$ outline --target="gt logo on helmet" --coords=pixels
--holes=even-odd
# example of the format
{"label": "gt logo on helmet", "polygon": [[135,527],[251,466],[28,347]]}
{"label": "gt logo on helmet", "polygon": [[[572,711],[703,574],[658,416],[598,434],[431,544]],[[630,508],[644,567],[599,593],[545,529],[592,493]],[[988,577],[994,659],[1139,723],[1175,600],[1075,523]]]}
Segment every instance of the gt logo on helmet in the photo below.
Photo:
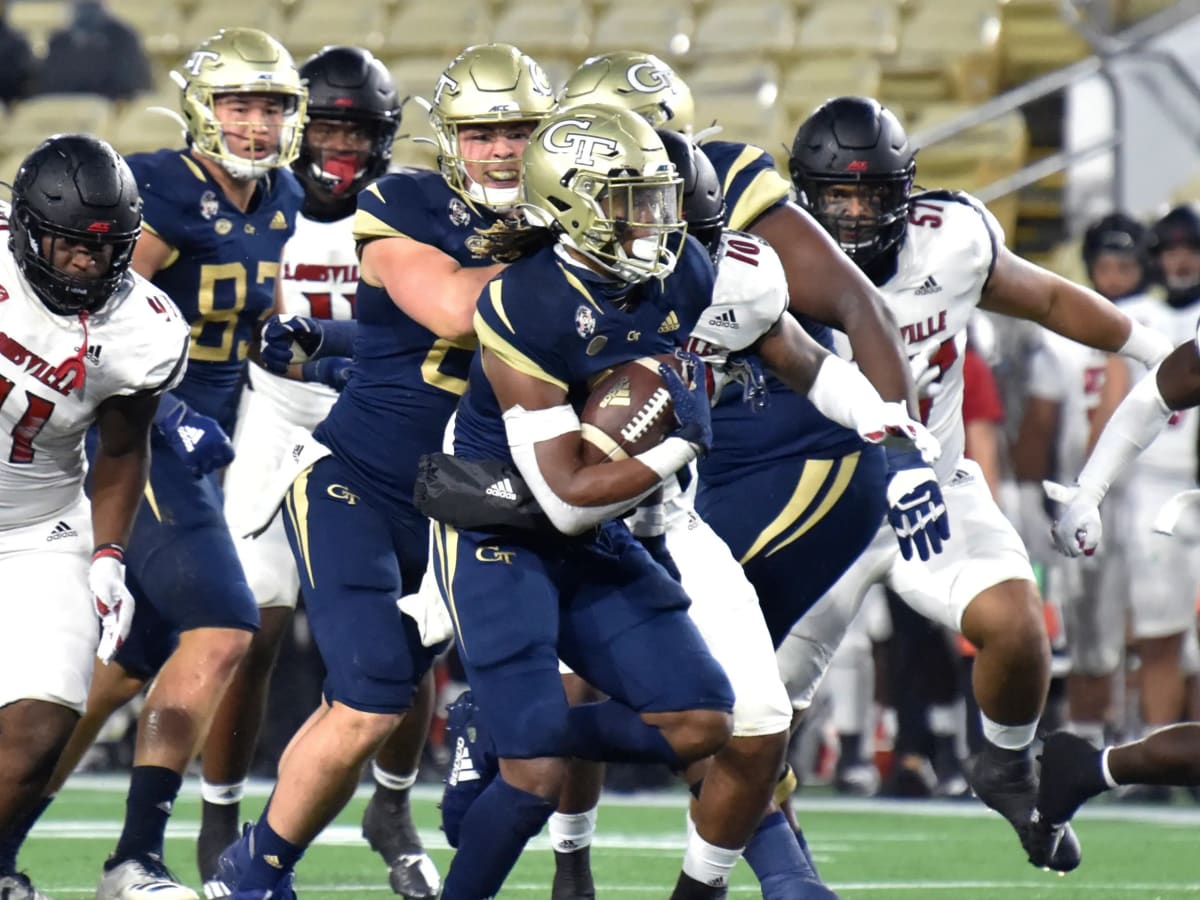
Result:
{"label": "gt logo on helmet", "polygon": [[212,51],[202,50],[198,50],[192,53],[184,65],[185,70],[190,74],[194,76],[199,75],[201,70],[206,62],[215,63],[220,59],[220,54]]}
{"label": "gt logo on helmet", "polygon": [[619,146],[616,140],[595,135],[584,134],[579,131],[568,132],[560,137],[560,133],[566,128],[575,127],[585,131],[591,127],[592,122],[584,119],[571,118],[560,121],[547,128],[542,137],[542,143],[548,150],[574,152],[576,162],[581,166],[592,166],[596,164],[595,155],[613,157],[619,154]]}
{"label": "gt logo on helmet", "polygon": [[654,93],[671,87],[671,79],[669,73],[650,62],[642,62],[632,66],[627,70],[626,79],[633,90],[644,93]]}

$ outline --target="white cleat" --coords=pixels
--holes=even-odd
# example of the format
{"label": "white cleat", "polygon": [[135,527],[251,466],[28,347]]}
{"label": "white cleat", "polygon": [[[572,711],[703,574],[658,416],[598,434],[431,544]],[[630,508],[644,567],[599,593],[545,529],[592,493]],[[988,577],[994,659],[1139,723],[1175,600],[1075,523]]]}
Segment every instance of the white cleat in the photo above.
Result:
{"label": "white cleat", "polygon": [[161,861],[155,858],[128,859],[104,873],[95,895],[95,900],[200,900],[199,895],[193,890],[178,882]]}
{"label": "white cleat", "polygon": [[202,889],[205,900],[220,900],[232,896],[232,890],[222,879],[215,878],[205,882],[202,886]]}
{"label": "white cleat", "polygon": [[0,877],[0,900],[50,900],[50,898],[35,887],[27,876],[23,874],[11,874]]}

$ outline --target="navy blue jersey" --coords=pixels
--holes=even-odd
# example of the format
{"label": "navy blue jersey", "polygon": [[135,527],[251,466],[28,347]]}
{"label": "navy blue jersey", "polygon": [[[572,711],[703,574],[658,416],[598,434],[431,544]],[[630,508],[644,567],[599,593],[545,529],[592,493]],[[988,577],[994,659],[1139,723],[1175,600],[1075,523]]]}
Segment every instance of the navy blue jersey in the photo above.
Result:
{"label": "navy blue jersey", "polygon": [[[652,280],[636,286],[612,280],[566,260],[556,247],[548,248],[510,266],[480,296],[474,324],[481,345],[515,369],[564,389],[576,411],[581,410],[596,375],[632,359],[671,351],[687,336],[710,301],[715,276],[707,253],[695,239],[688,236],[674,271],[665,281]],[[512,459],[497,401],[478,359],[472,364],[468,390],[455,419],[454,454],[469,459]]]}
{"label": "navy blue jersey", "polygon": [[186,150],[165,150],[131,155],[128,160],[143,199],[143,226],[174,250],[167,263],[151,280],[172,298],[191,326],[190,360],[183,383],[174,391],[196,410],[217,420],[232,435],[248,344],[259,320],[273,307],[275,281],[284,244],[293,233],[304,193],[290,170],[279,170],[260,180],[248,211],[239,210]]}
{"label": "navy blue jersey", "polygon": [[[457,343],[439,337],[398,308],[383,288],[360,280],[356,292],[357,332],[354,345],[355,373],[324,422],[313,432],[316,438],[331,449],[354,476],[354,488],[365,495],[410,506],[419,456],[440,449],[444,427],[466,387],[468,369],[476,347],[474,339]],[[355,240],[404,237],[441,249],[463,266],[489,265],[492,260],[473,256],[468,246],[477,231],[495,223],[494,215],[474,211],[435,172],[407,169],[383,177],[359,194],[354,226]]]}
{"label": "navy blue jersey", "polygon": [[[713,411],[714,446],[712,452],[700,461],[701,491],[705,484],[718,485],[736,480],[752,467],[772,465],[780,461],[809,456],[838,456],[863,446],[859,436],[826,418],[807,399],[767,372],[767,407],[759,410],[744,401],[741,385],[731,384],[724,390]],[[702,144],[726,191],[726,223],[729,228],[744,229],[764,213],[788,201],[788,183],[779,175],[769,154],[753,145],[718,141]],[[827,349],[833,351],[833,337],[829,327],[804,317],[796,317],[814,339]]]}

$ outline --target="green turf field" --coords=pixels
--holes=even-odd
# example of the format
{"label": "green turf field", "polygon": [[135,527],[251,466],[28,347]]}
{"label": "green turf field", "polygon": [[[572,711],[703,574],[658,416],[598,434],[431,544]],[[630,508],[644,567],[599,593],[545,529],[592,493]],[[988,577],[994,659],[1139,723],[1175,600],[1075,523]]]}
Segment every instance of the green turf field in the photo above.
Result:
{"label": "green turf field", "polygon": [[[803,818],[822,873],[844,900],[866,900],[883,896],[967,900],[1091,900],[1170,900],[1200,895],[1200,851],[1196,850],[1200,808],[1185,806],[1156,809],[1101,804],[1083,811],[1077,829],[1084,847],[1084,863],[1079,871],[1064,877],[1031,869],[1007,823],[974,802],[904,803],[840,800],[800,796]],[[21,864],[52,899],[92,896],[102,861],[116,841],[123,807],[123,780],[82,776],[73,780],[38,826],[21,856]],[[602,804],[593,858],[600,898],[667,898],[679,868],[683,845],[683,794],[661,794],[642,799],[611,795]],[[296,886],[302,900],[391,897],[382,863],[362,842],[357,827],[367,794],[361,793],[302,861]],[[198,786],[192,781],[184,786],[168,835],[167,860],[185,880],[195,884],[194,843],[199,811]],[[535,839],[501,895],[514,898],[548,898],[553,861],[544,838]],[[415,812],[427,846],[443,872],[451,854],[437,828],[436,794],[420,787]],[[751,898],[758,894],[751,875],[742,865],[736,872],[730,896]],[[242,805],[246,815],[256,814],[264,799],[261,789]]]}

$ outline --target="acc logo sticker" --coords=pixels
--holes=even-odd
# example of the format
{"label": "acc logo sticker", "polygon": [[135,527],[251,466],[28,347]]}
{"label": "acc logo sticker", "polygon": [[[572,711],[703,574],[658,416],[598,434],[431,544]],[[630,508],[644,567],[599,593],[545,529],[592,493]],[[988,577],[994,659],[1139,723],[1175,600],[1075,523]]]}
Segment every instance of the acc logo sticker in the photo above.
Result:
{"label": "acc logo sticker", "polygon": [[449,199],[448,210],[449,218],[452,224],[458,227],[462,227],[470,224],[470,214],[464,202],[457,197]]}
{"label": "acc logo sticker", "polygon": [[217,234],[223,236],[229,234],[232,230],[232,223],[228,220],[223,218],[217,220],[214,225],[214,229]]}
{"label": "acc logo sticker", "polygon": [[575,316],[575,324],[577,332],[581,338],[586,339],[592,336],[595,330],[596,324],[594,315],[591,309],[584,305],[580,305],[577,310]]}

